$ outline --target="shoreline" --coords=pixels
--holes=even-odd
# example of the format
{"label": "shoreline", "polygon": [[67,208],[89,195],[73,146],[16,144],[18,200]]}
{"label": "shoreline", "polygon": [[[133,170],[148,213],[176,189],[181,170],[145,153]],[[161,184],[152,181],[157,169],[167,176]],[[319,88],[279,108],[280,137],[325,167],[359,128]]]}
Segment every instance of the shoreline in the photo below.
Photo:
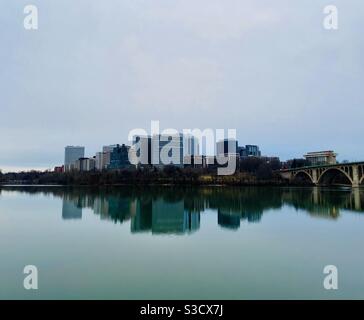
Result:
{"label": "shoreline", "polygon": [[331,186],[317,186],[310,184],[296,184],[284,183],[278,184],[268,183],[246,184],[196,184],[164,183],[150,183],[146,184],[128,183],[102,184],[35,184],[37,183],[31,184],[0,184],[0,189],[3,188],[41,187],[50,188],[102,188],[127,187],[184,187],[201,188],[205,187],[214,188],[225,188],[229,187],[232,188],[249,187],[254,188],[252,187],[262,188],[266,187],[289,188],[315,188],[313,187],[322,188],[337,188],[352,189],[351,185],[343,186],[345,185]]}
{"label": "shoreline", "polygon": [[350,184],[337,183],[330,186],[321,185],[319,186],[314,185],[311,181],[305,180],[290,181],[281,177],[276,173],[270,173],[265,176],[260,177],[256,174],[245,172],[240,172],[234,175],[224,176],[219,176],[215,173],[201,172],[179,171],[166,172],[156,171],[151,172],[145,171],[108,171],[110,172],[64,173],[52,173],[48,172],[42,173],[35,172],[5,175],[0,180],[0,188],[13,187],[117,187],[121,186],[128,187],[302,187],[319,187],[352,188]]}

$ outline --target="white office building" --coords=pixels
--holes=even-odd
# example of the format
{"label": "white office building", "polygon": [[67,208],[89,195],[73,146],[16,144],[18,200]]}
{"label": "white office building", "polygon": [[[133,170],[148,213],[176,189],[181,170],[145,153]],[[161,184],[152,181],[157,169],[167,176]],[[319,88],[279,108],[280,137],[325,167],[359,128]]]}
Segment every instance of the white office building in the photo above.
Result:
{"label": "white office building", "polygon": [[110,156],[111,152],[97,152],[95,158],[95,169],[101,171],[107,169],[107,168],[110,163]]}
{"label": "white office building", "polygon": [[183,134],[165,134],[163,135],[153,135],[152,137],[151,146],[152,150],[151,155],[152,164],[158,166],[172,165],[179,166],[183,167],[183,158],[184,154],[183,149]]}
{"label": "white office building", "polygon": [[184,152],[184,156],[198,156],[200,155],[199,144],[198,138],[190,134],[186,135],[184,135],[184,149],[183,147]]}
{"label": "white office building", "polygon": [[95,159],[93,158],[79,158],[75,163],[73,169],[77,171],[82,172],[93,171],[95,168]]}

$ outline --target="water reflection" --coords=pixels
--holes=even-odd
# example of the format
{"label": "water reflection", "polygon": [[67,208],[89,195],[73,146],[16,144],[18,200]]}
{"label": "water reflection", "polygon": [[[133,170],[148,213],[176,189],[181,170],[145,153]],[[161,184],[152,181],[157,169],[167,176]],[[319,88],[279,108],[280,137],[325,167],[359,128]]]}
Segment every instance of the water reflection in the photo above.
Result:
{"label": "water reflection", "polygon": [[66,220],[69,219],[82,219],[82,206],[79,205],[74,202],[69,200],[64,197],[63,199],[62,214],[62,218]]}
{"label": "water reflection", "polygon": [[108,220],[118,224],[129,220],[132,233],[150,232],[154,234],[183,234],[195,232],[200,229],[200,214],[207,210],[217,211],[217,224],[222,228],[230,230],[238,229],[243,221],[247,223],[257,223],[261,221],[264,213],[268,210],[278,209],[286,205],[305,212],[312,216],[326,218],[334,220],[339,218],[342,211],[346,210],[360,213],[364,211],[364,191],[359,189],[283,188],[248,187],[240,188],[220,188],[216,187],[202,188],[180,188],[175,187],[133,188],[128,187],[92,188],[7,187],[6,190],[15,190],[19,192],[34,193],[41,193],[63,198],[62,215],[63,220],[76,219],[82,219],[82,208],[89,208],[103,220]]}

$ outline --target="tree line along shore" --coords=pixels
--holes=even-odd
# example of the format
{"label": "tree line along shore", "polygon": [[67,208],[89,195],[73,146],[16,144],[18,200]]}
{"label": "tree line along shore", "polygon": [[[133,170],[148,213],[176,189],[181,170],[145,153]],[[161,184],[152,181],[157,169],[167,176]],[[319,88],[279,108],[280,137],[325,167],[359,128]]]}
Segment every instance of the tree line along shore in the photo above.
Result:
{"label": "tree line along shore", "polygon": [[[125,184],[138,185],[162,185],[166,184],[179,185],[276,185],[280,186],[293,184],[282,178],[279,173],[280,163],[268,163],[254,159],[239,164],[235,174],[224,176],[217,174],[217,168],[195,168],[189,167],[181,168],[174,166],[166,166],[161,169],[149,166],[145,166],[140,168],[129,168],[118,170],[92,171],[90,172],[78,172],[74,171],[61,173],[48,171],[33,171],[13,173],[0,173],[0,184],[60,185],[121,185]],[[295,181],[294,184],[306,184],[302,181]]]}

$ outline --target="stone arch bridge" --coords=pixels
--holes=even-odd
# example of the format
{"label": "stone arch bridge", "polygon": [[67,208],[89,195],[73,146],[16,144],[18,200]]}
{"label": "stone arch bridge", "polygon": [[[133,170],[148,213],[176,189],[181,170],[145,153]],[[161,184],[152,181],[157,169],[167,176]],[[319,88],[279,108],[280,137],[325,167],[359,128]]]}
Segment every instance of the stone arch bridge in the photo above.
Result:
{"label": "stone arch bridge", "polygon": [[[343,185],[350,185],[353,187],[358,187],[362,184],[364,184],[364,162],[356,162],[352,163],[348,163],[314,166],[305,167],[290,169],[284,169],[280,170],[280,173],[283,178],[293,181],[298,178],[304,178],[309,179],[312,184],[319,186],[319,185],[323,186],[336,185],[340,184]],[[340,182],[337,180],[340,179]]]}

